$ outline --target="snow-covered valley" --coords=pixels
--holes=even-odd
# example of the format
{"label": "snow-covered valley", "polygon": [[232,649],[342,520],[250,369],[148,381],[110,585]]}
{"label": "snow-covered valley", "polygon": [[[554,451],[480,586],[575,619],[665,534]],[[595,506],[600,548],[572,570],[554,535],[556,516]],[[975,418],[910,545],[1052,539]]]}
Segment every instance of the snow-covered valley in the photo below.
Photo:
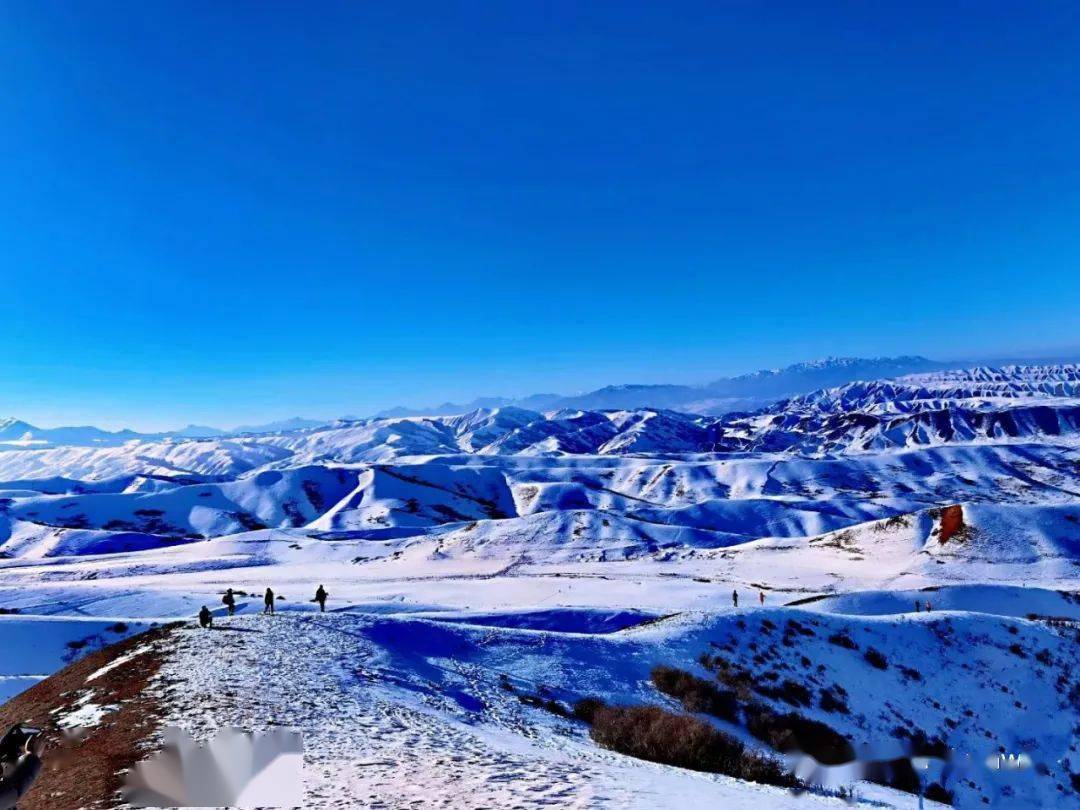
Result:
{"label": "snow-covered valley", "polygon": [[[203,439],[138,438],[105,446],[61,444],[0,450],[0,697],[11,697],[82,656],[155,624],[185,620],[154,643],[160,670],[144,691],[161,705],[161,719],[206,739],[220,726],[294,725],[306,733],[309,806],[635,806],[842,804],[841,786],[866,806],[914,806],[914,795],[857,778],[852,766],[828,768],[821,786],[797,798],[784,789],[635,759],[597,746],[586,723],[568,716],[579,699],[685,709],[650,673],[667,666],[739,696],[731,717],[692,712],[767,757],[782,755],[751,729],[754,711],[793,712],[830,727],[868,759],[896,759],[918,739],[951,756],[950,770],[929,759],[923,787],[935,782],[960,806],[1064,806],[1080,797],[1080,370],[1069,365],[939,372],[844,385],[791,398],[754,413],[707,416],[660,410],[538,412],[512,407],[448,416],[359,420],[297,430]],[[202,604],[213,608],[217,632],[200,632],[191,621]],[[1025,755],[1022,768],[991,769],[985,762],[999,754]],[[264,588],[274,588],[279,616],[260,616]],[[227,587],[238,592],[238,616],[227,617],[220,599]],[[326,615],[310,599],[320,583],[331,593]],[[111,710],[102,710],[92,726],[108,727]]]}

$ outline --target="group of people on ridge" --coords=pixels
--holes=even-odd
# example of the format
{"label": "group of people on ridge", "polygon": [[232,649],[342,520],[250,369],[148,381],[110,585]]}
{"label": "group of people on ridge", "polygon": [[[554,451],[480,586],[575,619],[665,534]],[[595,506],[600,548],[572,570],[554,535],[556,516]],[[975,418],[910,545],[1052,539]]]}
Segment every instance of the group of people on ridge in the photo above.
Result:
{"label": "group of people on ridge", "polygon": [[[738,593],[737,589],[732,591],[733,606],[738,609]],[[759,601],[762,606],[765,604],[765,594],[763,590],[759,590]]]}
{"label": "group of people on ridge", "polygon": [[[275,595],[271,587],[267,587],[264,594],[264,607],[263,614],[275,614]],[[230,586],[222,598],[222,602],[227,608],[228,615],[233,617],[236,607],[236,598],[233,590]],[[198,616],[200,624],[203,628],[211,628],[213,621],[213,614],[205,604],[199,612]],[[314,601],[319,604],[320,612],[325,612],[326,602],[329,594],[321,583],[315,593]]]}
{"label": "group of people on ridge", "polygon": [[[929,612],[933,609],[930,601],[920,602],[919,600],[915,600],[915,612],[920,612],[922,611]],[[739,601],[739,596],[736,588],[732,593],[733,606],[738,609]],[[765,594],[763,590],[759,590],[759,601],[762,606],[765,604]]]}

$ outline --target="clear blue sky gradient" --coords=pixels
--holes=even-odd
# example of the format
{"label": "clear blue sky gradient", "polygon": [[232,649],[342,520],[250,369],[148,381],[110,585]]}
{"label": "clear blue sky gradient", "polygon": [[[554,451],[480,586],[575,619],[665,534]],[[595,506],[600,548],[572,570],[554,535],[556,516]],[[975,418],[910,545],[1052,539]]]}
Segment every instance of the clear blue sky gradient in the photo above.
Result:
{"label": "clear blue sky gradient", "polygon": [[490,394],[580,390],[618,382],[687,382],[828,355],[980,356],[1080,344],[1080,3],[805,3],[757,2],[657,3],[69,2],[14,0],[0,4],[0,410],[32,421],[165,428],[192,421],[222,425],[301,414],[323,417]]}

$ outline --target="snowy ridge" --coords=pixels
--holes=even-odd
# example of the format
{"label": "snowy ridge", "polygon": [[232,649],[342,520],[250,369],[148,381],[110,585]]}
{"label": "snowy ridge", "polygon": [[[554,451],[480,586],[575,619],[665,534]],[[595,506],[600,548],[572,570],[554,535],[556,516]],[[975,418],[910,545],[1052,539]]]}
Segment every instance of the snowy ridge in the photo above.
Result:
{"label": "snowy ridge", "polygon": [[779,403],[769,410],[774,413],[814,411],[837,413],[856,411],[874,413],[908,413],[921,410],[938,410],[960,402],[970,408],[985,408],[1013,404],[1018,400],[1080,399],[1080,366],[1071,364],[1051,366],[1009,366],[1001,368],[979,367],[971,369],[903,376],[893,380],[854,382],[840,387],[821,390]]}
{"label": "snowy ridge", "polygon": [[[39,682],[82,649],[95,649],[136,627],[210,609],[231,634],[184,627],[157,646],[168,681],[153,687],[169,718],[203,739],[224,723],[255,729],[286,721],[304,729],[309,755],[308,805],[432,803],[432,790],[459,805],[693,807],[721,798],[727,807],[789,807],[794,799],[781,789],[634,760],[597,746],[568,708],[580,697],[694,713],[765,757],[780,756],[744,719],[706,715],[657,688],[650,670],[660,663],[783,713],[795,712],[887,757],[902,756],[904,740],[923,735],[966,755],[963,774],[928,768],[957,806],[1064,806],[1080,796],[1080,745],[1073,728],[1080,701],[1077,631],[1080,613],[1080,412],[1075,365],[947,372],[828,388],[752,414],[710,417],[651,407],[603,410],[501,407],[448,416],[369,419],[248,436],[138,439],[110,446],[25,447],[0,452],[0,609],[0,649],[18,651],[0,662],[0,689],[12,694]],[[124,708],[96,693],[133,659],[120,657],[92,668],[106,673],[72,693],[107,712],[58,713],[59,722],[107,723]],[[915,796],[857,780],[841,767],[828,784],[850,786],[857,807],[912,807]],[[1001,751],[1025,754],[1031,767],[994,773],[983,764]],[[278,617],[258,617],[267,585],[276,591]],[[846,806],[820,790],[802,797],[807,806]],[[331,593],[326,615],[309,601],[318,583]],[[227,586],[239,596],[235,618],[220,603]]]}

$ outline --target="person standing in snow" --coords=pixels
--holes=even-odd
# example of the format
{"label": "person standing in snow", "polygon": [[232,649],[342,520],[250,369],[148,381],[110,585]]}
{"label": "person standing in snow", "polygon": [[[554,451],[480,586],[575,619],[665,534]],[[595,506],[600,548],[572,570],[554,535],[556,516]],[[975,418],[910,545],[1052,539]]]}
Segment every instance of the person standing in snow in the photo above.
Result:
{"label": "person standing in snow", "polygon": [[213,617],[208,607],[204,605],[199,612],[198,616],[201,627],[206,628],[211,628]]}
{"label": "person standing in snow", "polygon": [[931,605],[930,601],[927,600],[925,604],[925,608],[926,612],[931,612]]}
{"label": "person standing in snow", "polygon": [[921,608],[919,600],[915,600],[915,612],[917,613],[921,612]]}
{"label": "person standing in snow", "polygon": [[732,593],[733,601],[733,605],[736,609],[738,606],[738,595],[737,590],[733,590],[733,595]]}
{"label": "person standing in snow", "polygon": [[222,599],[223,604],[227,605],[228,615],[230,616],[234,615],[236,602],[232,587],[229,587]]}
{"label": "person standing in snow", "polygon": [[761,605],[763,606],[765,602],[765,596],[764,591],[760,591],[759,594],[759,600]]}
{"label": "person standing in snow", "polygon": [[324,587],[320,584],[315,594],[315,601],[320,605],[320,612],[325,612],[325,605],[328,594]]}
{"label": "person standing in snow", "polygon": [[274,593],[270,587],[267,587],[264,596],[264,613],[274,614],[274,600],[275,598]]}

